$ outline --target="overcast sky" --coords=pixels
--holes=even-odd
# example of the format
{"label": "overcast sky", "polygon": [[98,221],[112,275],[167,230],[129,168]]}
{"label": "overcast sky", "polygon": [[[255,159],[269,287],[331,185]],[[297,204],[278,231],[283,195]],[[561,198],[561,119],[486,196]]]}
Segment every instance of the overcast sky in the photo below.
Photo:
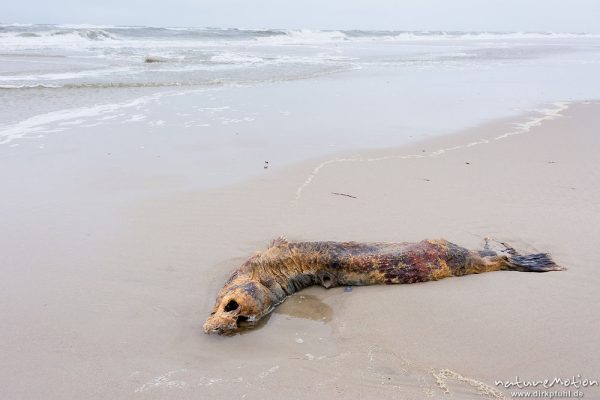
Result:
{"label": "overcast sky", "polygon": [[5,23],[83,23],[129,25],[270,28],[351,29],[443,30],[549,31],[592,32],[600,33],[600,0],[211,0],[36,0],[24,1],[6,0],[1,8],[0,20]]}

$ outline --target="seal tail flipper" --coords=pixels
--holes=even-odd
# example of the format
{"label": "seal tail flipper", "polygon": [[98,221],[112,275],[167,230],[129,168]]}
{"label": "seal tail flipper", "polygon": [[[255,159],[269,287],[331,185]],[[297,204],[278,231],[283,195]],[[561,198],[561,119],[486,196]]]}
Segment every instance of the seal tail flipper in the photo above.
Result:
{"label": "seal tail flipper", "polygon": [[526,272],[539,272],[558,271],[565,270],[565,268],[558,265],[552,260],[548,254],[544,253],[539,253],[535,254],[523,255],[516,254],[508,256],[507,259],[508,265],[505,269]]}

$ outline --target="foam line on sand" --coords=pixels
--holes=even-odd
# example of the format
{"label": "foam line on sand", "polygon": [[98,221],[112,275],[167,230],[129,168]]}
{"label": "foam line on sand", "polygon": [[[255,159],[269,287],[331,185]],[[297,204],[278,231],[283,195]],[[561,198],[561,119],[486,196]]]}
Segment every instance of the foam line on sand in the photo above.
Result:
{"label": "foam line on sand", "polygon": [[354,162],[373,162],[396,159],[433,158],[452,151],[489,143],[493,140],[494,141],[505,139],[515,135],[523,134],[528,132],[534,127],[539,126],[546,121],[552,120],[563,116],[563,112],[569,108],[570,102],[557,102],[536,111],[534,116],[530,117],[523,122],[517,122],[513,124],[514,129],[510,131],[495,137],[491,140],[485,139],[481,139],[467,143],[445,148],[441,148],[428,154],[404,154],[365,158],[359,156],[351,157],[339,157],[324,161],[317,165],[295,192],[295,197],[290,204],[295,205],[300,199],[304,190],[309,186],[320,172],[327,166],[335,163]]}

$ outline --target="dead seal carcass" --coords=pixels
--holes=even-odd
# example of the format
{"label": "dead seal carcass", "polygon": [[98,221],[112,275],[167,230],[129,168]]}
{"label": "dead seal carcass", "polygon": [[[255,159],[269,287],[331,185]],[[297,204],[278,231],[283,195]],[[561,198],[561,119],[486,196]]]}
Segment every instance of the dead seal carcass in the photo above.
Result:
{"label": "dead seal carcass", "polygon": [[564,269],[554,263],[545,253],[520,255],[511,247],[503,243],[500,249],[492,250],[487,240],[483,250],[472,251],[444,240],[426,240],[416,243],[303,242],[289,242],[281,237],[272,242],[269,248],[250,257],[240,268],[233,272],[219,293],[213,311],[203,326],[205,333],[231,334],[241,327],[254,325],[290,295],[308,286],[319,285],[328,288],[340,286],[384,284],[404,284],[437,280],[448,277],[502,270],[533,272],[557,271]]}

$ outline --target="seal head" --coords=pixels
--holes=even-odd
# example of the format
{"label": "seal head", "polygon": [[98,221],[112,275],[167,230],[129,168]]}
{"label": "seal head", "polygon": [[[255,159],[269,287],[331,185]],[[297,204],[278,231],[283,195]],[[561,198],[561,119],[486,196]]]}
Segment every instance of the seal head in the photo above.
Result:
{"label": "seal head", "polygon": [[267,287],[258,282],[248,280],[242,278],[233,281],[221,290],[218,297],[210,317],[206,321],[203,326],[204,333],[232,334],[239,330],[239,328],[251,327],[259,321],[262,317],[270,312],[274,306],[270,292]]}

